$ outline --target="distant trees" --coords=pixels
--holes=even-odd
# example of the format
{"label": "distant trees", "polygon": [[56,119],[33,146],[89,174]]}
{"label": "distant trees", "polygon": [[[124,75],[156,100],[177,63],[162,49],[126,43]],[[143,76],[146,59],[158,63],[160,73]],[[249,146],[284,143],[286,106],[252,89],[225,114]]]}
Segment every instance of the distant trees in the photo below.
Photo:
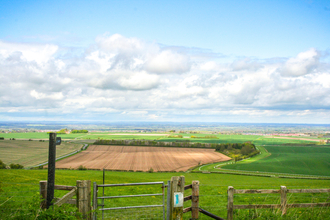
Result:
{"label": "distant trees", "polygon": [[75,129],[71,131],[72,134],[79,133],[88,133],[88,130],[75,130]]}
{"label": "distant trees", "polygon": [[24,166],[23,165],[11,163],[10,165],[9,165],[11,169],[22,169]]}
{"label": "distant trees", "polygon": [[237,143],[217,144],[212,144],[212,147],[216,148],[216,151],[218,151],[227,155],[235,159],[235,161],[238,161],[246,158],[251,157],[260,153],[260,152],[255,146],[255,145],[250,142],[246,142],[244,143]]}
{"label": "distant trees", "polygon": [[[21,169],[25,167],[23,165],[11,163],[10,166],[9,164],[10,169]],[[6,169],[7,167],[8,166],[1,161],[3,160],[0,160],[0,169]]]}
{"label": "distant trees", "polygon": [[6,165],[1,161],[3,160],[0,160],[0,169],[6,169]]}

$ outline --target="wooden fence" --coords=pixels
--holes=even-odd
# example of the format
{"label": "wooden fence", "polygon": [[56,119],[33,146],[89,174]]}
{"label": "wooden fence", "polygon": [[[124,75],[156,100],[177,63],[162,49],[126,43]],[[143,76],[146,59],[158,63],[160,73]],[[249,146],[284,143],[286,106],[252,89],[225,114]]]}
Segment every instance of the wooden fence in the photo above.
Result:
{"label": "wooden fence", "polygon": [[[281,186],[280,190],[268,189],[262,189],[258,190],[254,189],[248,189],[236,190],[233,186],[229,186],[227,191],[228,195],[227,214],[227,220],[233,220],[233,213],[234,209],[252,209],[275,208],[280,208],[282,212],[282,216],[286,214],[287,208],[297,208],[320,207],[330,207],[330,203],[301,203],[287,204],[287,193],[330,193],[330,189],[287,189],[286,186]],[[234,205],[234,194],[273,194],[276,193],[280,194],[280,198],[281,204],[258,204],[250,205],[252,204],[246,205]]]}
{"label": "wooden fence", "polygon": [[[199,213],[202,213],[214,219],[219,220],[224,220],[224,219],[209,212],[199,207],[199,181],[192,181],[192,184],[188,185],[184,185],[185,183],[185,176],[176,176],[171,178],[171,180],[169,183],[170,186],[168,190],[170,190],[168,202],[168,212],[167,219],[170,220],[178,220],[176,219],[183,220],[183,214],[186,213],[191,212],[191,220],[195,220],[199,219]],[[192,195],[187,196],[183,198],[184,191],[192,188]],[[175,194],[179,194],[178,193],[182,195],[182,202],[176,201],[175,203]],[[190,200],[191,200],[191,207],[183,208],[183,203]],[[175,205],[176,202],[179,205]]]}
{"label": "wooden fence", "polygon": [[[85,219],[91,219],[91,181],[89,180],[77,180],[76,185],[76,186],[55,185],[53,189],[60,190],[65,190],[69,191],[68,193],[61,198],[57,198],[53,199],[55,200],[53,205],[60,206],[64,204],[65,203],[72,204],[77,206],[78,210],[82,215],[84,220]],[[39,182],[40,188],[40,194],[43,200],[42,199],[41,206],[42,208],[46,208],[47,186],[47,181],[41,181]],[[76,200],[71,198],[76,195]]]}

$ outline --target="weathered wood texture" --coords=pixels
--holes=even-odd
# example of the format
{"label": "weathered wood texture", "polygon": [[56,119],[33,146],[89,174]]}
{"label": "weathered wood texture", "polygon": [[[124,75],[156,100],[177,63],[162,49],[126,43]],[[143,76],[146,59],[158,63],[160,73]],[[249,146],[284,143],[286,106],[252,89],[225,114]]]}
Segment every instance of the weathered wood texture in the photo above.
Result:
{"label": "weathered wood texture", "polygon": [[182,220],[183,218],[183,207],[174,207],[174,193],[176,192],[180,192],[184,195],[185,178],[184,176],[179,176],[181,177],[176,176],[171,178],[171,188],[170,207],[170,220]]}
{"label": "weathered wood texture", "polygon": [[40,195],[42,199],[41,204],[41,206],[39,206],[43,209],[47,208],[46,207],[47,190],[47,181],[41,181],[39,182],[40,188]]}
{"label": "weathered wood texture", "polygon": [[257,209],[272,208],[281,208],[281,205],[279,204],[258,204],[254,205],[250,204],[251,205],[233,205],[233,209]]}
{"label": "weathered wood texture", "polygon": [[193,181],[192,184],[192,196],[191,213],[191,219],[193,220],[197,220],[199,217],[199,181]]}
{"label": "weathered wood texture", "polygon": [[184,202],[188,201],[192,199],[192,195],[185,197],[184,198]]}
{"label": "weathered wood texture", "polygon": [[256,190],[258,189],[248,189],[236,190],[235,188],[234,193],[237,194],[267,194],[276,193],[280,193],[280,190],[266,189]]}
{"label": "weathered wood texture", "polygon": [[288,189],[288,191],[286,192],[291,193],[330,193],[330,189]]}
{"label": "weathered wood texture", "polygon": [[191,211],[193,209],[190,207],[185,208],[183,209],[183,213],[186,213]]}
{"label": "weathered wood texture", "polygon": [[[77,204],[76,199],[71,199],[75,194],[76,196],[76,186],[57,185],[54,185],[54,189],[59,190],[65,190],[72,191],[70,192],[61,198],[55,198],[53,199],[54,205],[58,205],[59,206],[65,203],[75,205]],[[42,209],[46,208],[47,189],[47,181],[44,180],[39,182],[40,188],[40,195],[42,199],[41,203],[41,207]],[[58,202],[64,198],[65,199],[64,202],[62,200],[60,203]],[[73,193],[72,190],[75,190]]]}
{"label": "weathered wood texture", "polygon": [[53,204],[59,206],[60,206],[64,204],[65,203],[67,203],[75,194],[76,196],[76,187],[74,187],[70,192],[65,195],[60,199]]}
{"label": "weathered wood texture", "polygon": [[228,194],[227,209],[227,220],[233,220],[233,214],[234,206],[233,208],[234,193],[234,189],[231,185],[230,187],[229,185],[227,193]]}
{"label": "weathered wood texture", "polygon": [[184,190],[191,189],[192,188],[192,184],[184,186]]}
{"label": "weathered wood texture", "polygon": [[91,181],[89,180],[77,180],[77,204],[78,210],[81,214],[82,212],[83,219],[91,219]]}
{"label": "weathered wood texture", "polygon": [[75,186],[71,186],[61,185],[56,185],[55,184],[54,189],[59,190],[65,190],[72,191],[70,190],[77,188]]}

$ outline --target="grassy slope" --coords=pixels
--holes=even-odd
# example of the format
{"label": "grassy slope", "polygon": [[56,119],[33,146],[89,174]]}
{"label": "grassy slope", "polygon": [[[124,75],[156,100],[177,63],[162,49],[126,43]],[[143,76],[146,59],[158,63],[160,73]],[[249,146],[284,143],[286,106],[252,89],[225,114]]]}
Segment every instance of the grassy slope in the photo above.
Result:
{"label": "grassy slope", "polygon": [[[156,181],[168,181],[172,176],[183,175],[186,177],[186,184],[190,184],[192,180],[200,180],[200,207],[212,212],[222,217],[226,217],[226,191],[229,186],[233,186],[237,189],[279,189],[282,184],[290,188],[328,188],[330,184],[330,180],[306,180],[271,178],[221,174],[180,173],[143,173],[121,172],[106,172],[105,183],[149,182]],[[16,209],[20,208],[20,204],[27,204],[33,195],[37,195],[39,188],[38,181],[47,179],[47,170],[0,170],[1,181],[0,204],[4,202],[9,198],[5,206],[0,206],[0,213],[5,209]],[[88,179],[99,184],[102,184],[102,171],[92,171],[56,170],[56,184],[63,185],[75,185],[77,179]],[[257,195],[235,196],[235,204],[254,204],[279,203],[279,195],[273,195],[263,194]],[[146,187],[133,188],[127,187],[113,188],[105,194],[107,195],[123,195],[141,193],[160,193],[159,185],[158,188]],[[145,204],[159,204],[160,198],[145,197],[143,200],[131,199],[112,200],[111,203],[106,202],[106,207],[115,206]],[[314,201],[324,202],[327,198],[326,194],[320,195],[315,194],[311,197],[307,196],[288,196],[290,202],[309,202]],[[266,220],[272,213],[266,210],[257,210]],[[248,211],[241,210],[235,215],[235,219],[248,215]],[[297,209],[289,209],[288,216],[293,215],[298,213]],[[319,219],[324,218],[324,214],[321,213],[322,209],[317,212]],[[56,191],[56,196],[61,196],[66,192],[60,191]],[[127,210],[116,213],[120,216],[121,213],[129,214]],[[135,215],[140,212],[135,209],[131,211]],[[330,214],[328,209],[323,209],[326,213],[326,217]],[[276,215],[273,219],[280,219],[280,215]],[[191,194],[191,191],[185,191],[185,195]],[[307,219],[301,213],[300,219]],[[185,214],[185,219],[189,219],[189,214]],[[185,207],[190,206],[189,202],[186,202]],[[203,216],[199,219],[209,219]],[[22,199],[21,195],[24,195],[24,202]],[[151,208],[148,212],[152,212]],[[313,209],[314,211],[320,209]]]}
{"label": "grassy slope", "polygon": [[246,170],[255,171],[285,173],[298,174],[317,175],[330,176],[330,147],[326,146],[314,146],[310,147],[304,146],[264,146],[271,154],[270,156],[261,160],[255,161],[252,163],[239,163],[223,166],[223,168],[228,169]]}

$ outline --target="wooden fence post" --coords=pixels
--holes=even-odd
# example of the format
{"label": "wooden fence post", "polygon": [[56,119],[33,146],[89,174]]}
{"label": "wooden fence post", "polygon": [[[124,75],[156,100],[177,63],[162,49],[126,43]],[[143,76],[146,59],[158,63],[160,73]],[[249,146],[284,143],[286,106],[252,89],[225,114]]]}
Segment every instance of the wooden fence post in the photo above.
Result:
{"label": "wooden fence post", "polygon": [[47,190],[47,181],[41,181],[39,182],[40,188],[40,195],[42,199],[41,204],[41,206],[39,206],[43,209],[47,208],[46,207]]}
{"label": "wooden fence post", "polygon": [[233,220],[233,208],[234,192],[234,187],[230,186],[229,185],[227,193],[228,195],[227,213],[227,220]]}
{"label": "wooden fence post", "polygon": [[79,212],[82,213],[83,217],[83,219],[87,219],[90,220],[91,218],[91,181],[89,180],[77,180],[77,207]]}
{"label": "wooden fence post", "polygon": [[286,186],[281,186],[281,207],[282,215],[285,215],[286,214],[287,206],[287,190]]}
{"label": "wooden fence post", "polygon": [[182,220],[183,218],[183,201],[184,195],[185,177],[183,176],[177,177],[179,176],[176,176],[171,178],[171,186],[170,209],[170,219],[168,220]]}
{"label": "wooden fence post", "polygon": [[191,213],[192,217],[191,220],[197,220],[199,217],[199,181],[192,181],[192,198]]}

